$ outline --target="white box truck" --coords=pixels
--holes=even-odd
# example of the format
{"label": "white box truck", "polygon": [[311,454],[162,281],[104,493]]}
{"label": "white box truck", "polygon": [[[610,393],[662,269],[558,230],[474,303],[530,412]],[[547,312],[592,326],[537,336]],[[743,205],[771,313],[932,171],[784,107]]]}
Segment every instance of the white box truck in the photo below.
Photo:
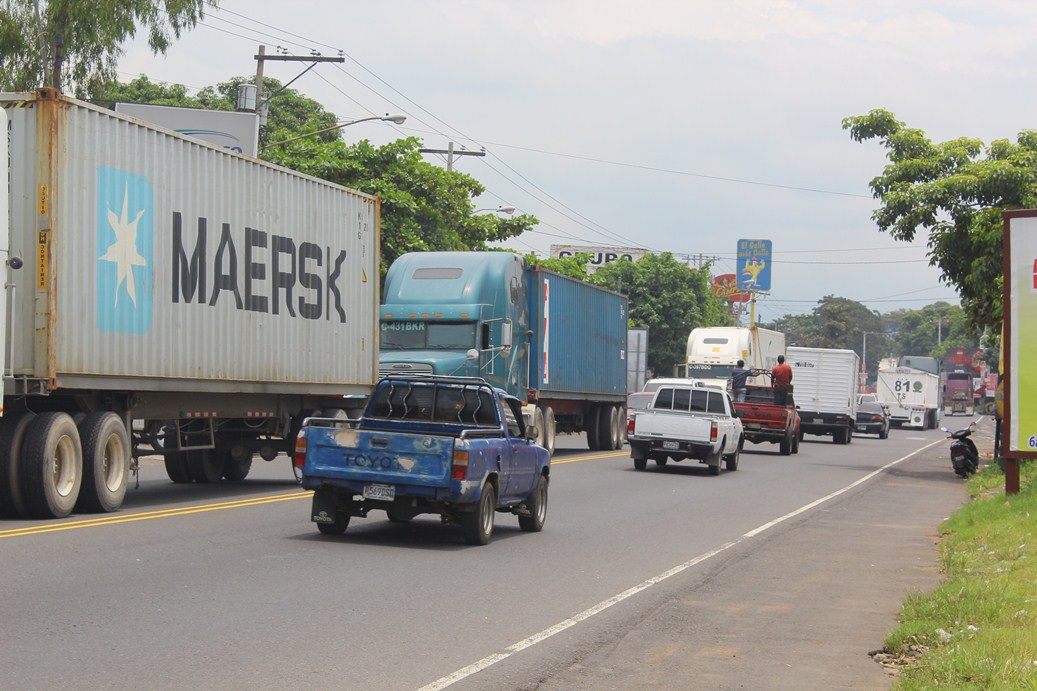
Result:
{"label": "white box truck", "polygon": [[15,517],[62,517],[74,511],[114,511],[121,506],[138,455],[163,454],[168,478],[178,483],[244,479],[256,454],[269,461],[292,448],[296,432],[308,414],[339,416],[362,404],[378,377],[379,199],[289,171],[45,89],[36,92],[0,94],[3,118],[0,236],[0,276],[6,288],[3,351],[3,405],[0,429],[0,514]]}
{"label": "white box truck", "polygon": [[930,371],[907,366],[897,365],[878,370],[876,392],[878,401],[888,407],[891,424],[895,426],[922,429],[935,429],[942,415],[942,393],[939,375]]}
{"label": "white box truck", "polygon": [[801,419],[801,427],[804,434],[831,436],[836,444],[845,444],[851,442],[856,420],[858,375],[860,371],[860,358],[853,350],[797,347],[788,347],[787,360],[793,371],[793,397]]}

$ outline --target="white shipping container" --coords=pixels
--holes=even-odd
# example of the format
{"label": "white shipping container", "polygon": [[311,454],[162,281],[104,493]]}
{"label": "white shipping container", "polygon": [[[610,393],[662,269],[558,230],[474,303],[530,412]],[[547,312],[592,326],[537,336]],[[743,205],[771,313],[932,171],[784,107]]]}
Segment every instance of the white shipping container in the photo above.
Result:
{"label": "white shipping container", "polygon": [[787,351],[787,361],[793,371],[793,396],[797,407],[802,413],[830,413],[855,418],[857,406],[857,379],[860,368],[860,359],[853,350],[789,347]]}
{"label": "white shipping container", "polygon": [[68,388],[285,393],[367,393],[377,374],[379,211],[376,198],[193,140],[153,125],[50,92],[0,94],[8,119],[10,191],[10,254],[23,260],[23,268],[8,273],[12,306],[8,321],[8,377],[24,388]]}

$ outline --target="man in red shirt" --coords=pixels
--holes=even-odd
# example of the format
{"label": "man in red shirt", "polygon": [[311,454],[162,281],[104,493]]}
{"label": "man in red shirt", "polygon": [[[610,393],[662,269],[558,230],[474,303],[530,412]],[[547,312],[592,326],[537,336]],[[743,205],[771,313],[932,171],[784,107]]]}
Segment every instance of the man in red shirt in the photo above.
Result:
{"label": "man in red shirt", "polygon": [[774,389],[774,404],[784,406],[787,404],[788,394],[791,390],[792,368],[786,363],[783,355],[779,355],[777,359],[778,364],[772,369],[772,385]]}

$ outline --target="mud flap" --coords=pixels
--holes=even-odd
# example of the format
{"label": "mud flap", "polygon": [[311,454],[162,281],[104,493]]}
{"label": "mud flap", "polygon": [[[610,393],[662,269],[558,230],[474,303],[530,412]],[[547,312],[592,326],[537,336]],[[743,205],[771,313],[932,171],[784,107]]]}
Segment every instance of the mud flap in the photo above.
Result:
{"label": "mud flap", "polygon": [[333,492],[325,490],[318,490],[313,493],[311,516],[311,521],[315,523],[334,524],[336,517],[336,497]]}

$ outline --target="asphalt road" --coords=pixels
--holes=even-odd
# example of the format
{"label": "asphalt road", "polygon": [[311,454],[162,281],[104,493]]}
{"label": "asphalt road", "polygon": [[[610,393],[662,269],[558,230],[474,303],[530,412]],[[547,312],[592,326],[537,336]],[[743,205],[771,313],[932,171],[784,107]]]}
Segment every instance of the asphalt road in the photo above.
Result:
{"label": "asphalt road", "polygon": [[[563,438],[552,471],[547,525],[541,534],[522,533],[514,516],[499,514],[493,542],[485,547],[465,546],[459,528],[422,516],[407,524],[390,523],[381,512],[353,521],[344,537],[321,536],[308,519],[309,495],[295,486],[285,457],[270,464],[257,460],[249,480],[235,484],[188,486],[169,483],[159,462],[145,460],[141,483],[117,514],[72,516],[60,521],[0,521],[0,672],[5,689],[130,688],[526,689],[539,688],[882,688],[889,680],[866,655],[892,626],[907,583],[924,587],[936,580],[933,533],[965,497],[959,480],[951,472],[942,433],[895,430],[887,440],[857,437],[846,447],[808,436],[797,456],[779,457],[776,445],[747,445],[738,471],[712,477],[694,461],[635,471],[627,452],[586,452],[579,437]],[[883,555],[878,589],[859,560],[869,539]]]}

